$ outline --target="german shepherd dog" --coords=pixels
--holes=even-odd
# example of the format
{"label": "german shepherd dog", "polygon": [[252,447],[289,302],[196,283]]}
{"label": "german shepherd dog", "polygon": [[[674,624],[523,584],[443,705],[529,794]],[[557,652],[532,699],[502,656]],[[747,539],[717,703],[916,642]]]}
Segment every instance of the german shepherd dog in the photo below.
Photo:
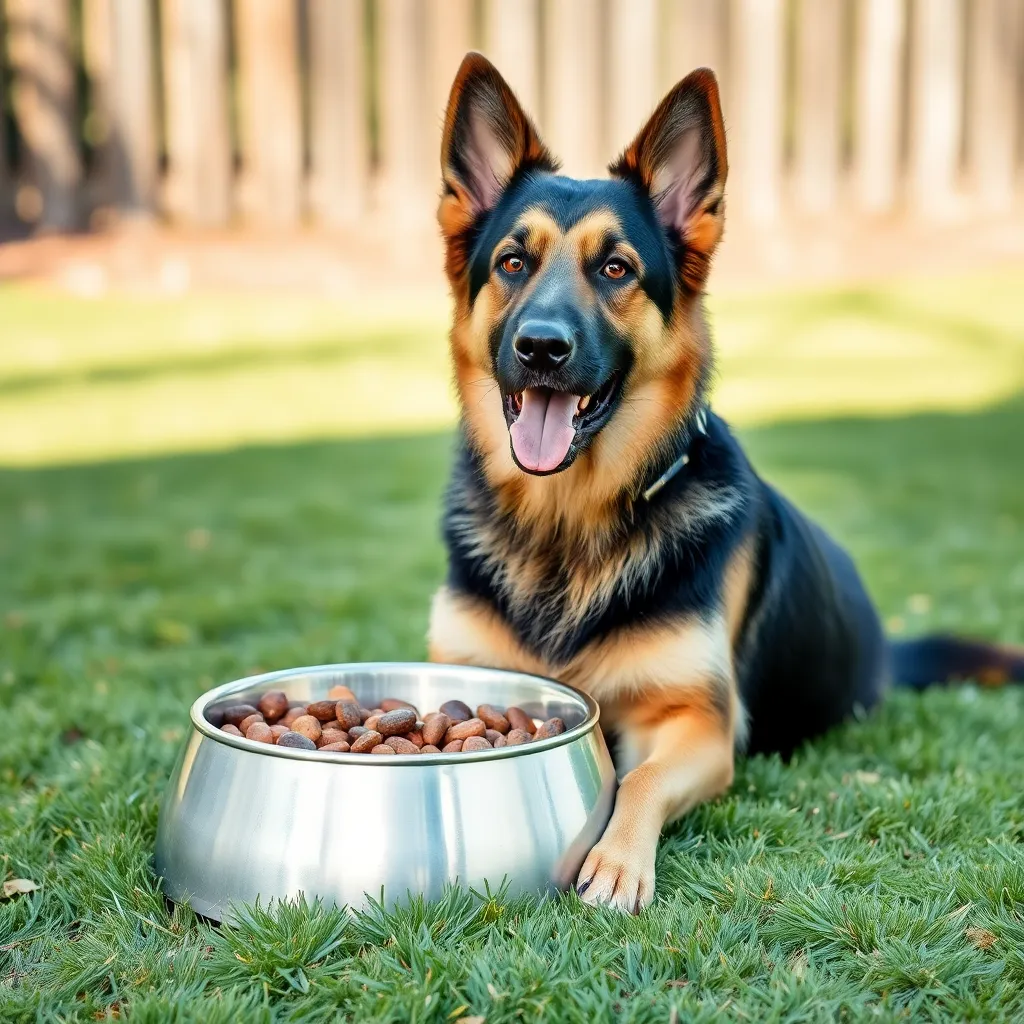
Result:
{"label": "german shepherd dog", "polygon": [[449,344],[461,410],[460,438],[443,520],[450,567],[431,609],[431,659],[520,670],[564,680],[594,695],[611,734],[620,783],[611,821],[579,872],[577,889],[584,901],[636,912],[653,900],[656,844],[663,824],[731,786],[736,751],[788,753],[861,708],[877,705],[891,679],[917,687],[960,675],[996,682],[1024,678],[1024,653],[940,637],[889,644],[851,559],[828,536],[758,477],[724,422],[707,408],[713,353],[701,294],[725,218],[726,142],[716,79],[706,68],[692,72],[668,94],[603,180],[575,180],[555,174],[558,166],[504,79],[483,56],[468,54],[453,84],[442,140],[443,192],[438,212],[455,309]]}

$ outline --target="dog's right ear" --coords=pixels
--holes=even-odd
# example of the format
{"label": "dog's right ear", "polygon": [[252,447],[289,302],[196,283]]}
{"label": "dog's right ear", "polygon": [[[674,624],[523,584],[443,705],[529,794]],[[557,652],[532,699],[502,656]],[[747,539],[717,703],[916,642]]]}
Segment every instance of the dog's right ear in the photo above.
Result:
{"label": "dog's right ear", "polygon": [[463,60],[452,87],[445,120],[441,152],[441,160],[444,189],[438,216],[444,236],[450,241],[465,232],[482,215],[493,209],[508,184],[517,173],[528,168],[554,172],[558,166],[542,142],[535,128],[508,85],[491,62],[479,53],[469,52]]}

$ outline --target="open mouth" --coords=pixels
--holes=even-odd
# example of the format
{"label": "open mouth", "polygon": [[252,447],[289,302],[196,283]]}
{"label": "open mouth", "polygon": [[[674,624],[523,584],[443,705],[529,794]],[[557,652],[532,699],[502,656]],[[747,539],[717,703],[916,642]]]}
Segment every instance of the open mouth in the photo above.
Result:
{"label": "open mouth", "polygon": [[578,395],[543,387],[528,388],[505,395],[505,413],[509,428],[513,456],[516,462],[524,471],[536,474],[548,474],[565,468],[572,462],[582,441],[602,427],[609,417],[618,389],[620,375],[616,372],[601,388],[589,395]]}

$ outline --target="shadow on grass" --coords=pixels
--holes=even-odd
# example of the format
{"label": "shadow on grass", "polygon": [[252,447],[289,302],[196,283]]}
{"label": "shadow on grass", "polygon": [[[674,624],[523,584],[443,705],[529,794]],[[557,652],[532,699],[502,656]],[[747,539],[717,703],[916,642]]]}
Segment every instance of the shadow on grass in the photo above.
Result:
{"label": "shadow on grass", "polygon": [[[421,657],[429,594],[444,573],[438,533],[440,502],[452,446],[450,433],[404,437],[336,440],[54,468],[0,470],[0,608],[51,615],[62,644],[112,619],[123,642],[231,644],[244,637],[247,659],[282,662],[299,638],[319,637],[303,657]],[[1024,397],[970,414],[937,413],[888,418],[783,423],[744,431],[742,437],[758,470],[852,550],[883,612],[897,631],[942,627],[1024,641],[1024,481]]]}

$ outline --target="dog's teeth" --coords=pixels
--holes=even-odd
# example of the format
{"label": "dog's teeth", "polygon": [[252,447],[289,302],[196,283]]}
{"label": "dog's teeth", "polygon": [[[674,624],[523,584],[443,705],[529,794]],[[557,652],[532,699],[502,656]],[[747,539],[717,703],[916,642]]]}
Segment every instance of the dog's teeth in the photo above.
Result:
{"label": "dog's teeth", "polygon": [[591,396],[587,395],[581,398],[578,405],[578,412],[583,413],[589,405],[591,400]]}

